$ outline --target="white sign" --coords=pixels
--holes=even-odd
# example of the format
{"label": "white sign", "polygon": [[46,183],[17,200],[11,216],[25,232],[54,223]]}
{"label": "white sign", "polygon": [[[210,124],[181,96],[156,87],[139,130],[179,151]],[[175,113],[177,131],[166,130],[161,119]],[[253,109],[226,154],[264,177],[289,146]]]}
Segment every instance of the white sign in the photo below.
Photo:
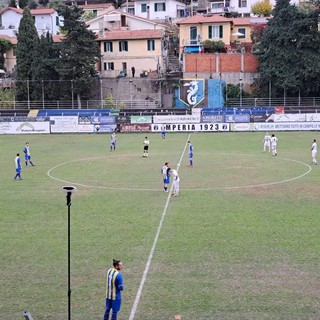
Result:
{"label": "white sign", "polygon": [[311,114],[306,114],[306,121],[311,122],[320,122],[320,113],[309,113]]}
{"label": "white sign", "polygon": [[252,131],[253,129],[254,124],[252,123],[232,123],[231,126],[231,131]]}
{"label": "white sign", "polygon": [[78,124],[78,132],[81,133],[93,133],[95,130],[94,125],[92,124]]}
{"label": "white sign", "polygon": [[54,133],[63,133],[78,132],[78,116],[52,116],[50,117],[51,127],[51,132]]}
{"label": "white sign", "polygon": [[31,121],[33,122],[0,122],[0,134],[35,134],[46,133],[50,133],[50,122],[35,122]]}
{"label": "white sign", "polygon": [[152,124],[152,131],[155,132],[161,132],[164,126],[166,132],[214,132],[225,131],[229,131],[229,124],[227,123],[210,123],[192,124],[186,123],[188,124],[182,124],[179,123],[175,124]]}
{"label": "white sign", "polygon": [[196,115],[171,115],[157,116],[153,116],[153,123],[164,123],[168,124],[187,123],[200,123],[200,114]]}
{"label": "white sign", "polygon": [[306,120],[306,114],[274,114],[274,122],[305,122]]}
{"label": "white sign", "polygon": [[254,123],[254,130],[257,131],[305,131],[320,130],[320,122],[288,122],[286,123]]}

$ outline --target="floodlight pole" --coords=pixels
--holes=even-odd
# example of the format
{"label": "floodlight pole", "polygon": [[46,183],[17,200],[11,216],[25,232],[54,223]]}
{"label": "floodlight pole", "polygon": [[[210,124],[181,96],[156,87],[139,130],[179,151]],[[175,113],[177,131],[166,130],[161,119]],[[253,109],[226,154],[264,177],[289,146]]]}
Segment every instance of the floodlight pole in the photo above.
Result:
{"label": "floodlight pole", "polygon": [[68,210],[68,320],[71,320],[71,262],[70,255],[71,257],[70,251],[71,253],[70,238],[70,213],[71,201],[71,197],[72,193],[77,191],[76,187],[70,186],[64,186],[66,187],[62,187],[63,191],[66,192],[66,202]]}
{"label": "floodlight pole", "polygon": [[70,268],[71,270],[70,255],[70,216],[71,198],[71,192],[68,192],[66,197],[67,201],[68,213],[68,320],[72,319],[71,318],[71,275]]}

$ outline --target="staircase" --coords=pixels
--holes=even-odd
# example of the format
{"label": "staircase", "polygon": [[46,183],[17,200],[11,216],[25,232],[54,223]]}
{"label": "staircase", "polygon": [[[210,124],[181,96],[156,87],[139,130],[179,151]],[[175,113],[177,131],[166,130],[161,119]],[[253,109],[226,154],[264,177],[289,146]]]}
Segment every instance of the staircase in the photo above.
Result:
{"label": "staircase", "polygon": [[168,59],[169,63],[168,67],[170,71],[180,71],[180,69],[179,56],[175,56],[174,53],[169,53]]}

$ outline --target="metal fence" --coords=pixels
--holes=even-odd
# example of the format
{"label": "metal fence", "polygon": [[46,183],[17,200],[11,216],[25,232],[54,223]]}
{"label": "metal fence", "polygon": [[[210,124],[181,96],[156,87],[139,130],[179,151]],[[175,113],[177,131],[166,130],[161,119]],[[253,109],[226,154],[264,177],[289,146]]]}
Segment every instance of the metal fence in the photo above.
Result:
{"label": "metal fence", "polygon": [[228,99],[227,102],[228,106],[233,107],[277,107],[281,106],[288,107],[301,107],[301,109],[311,107],[316,107],[320,108],[320,97],[287,97],[285,98],[258,98]]}
{"label": "metal fence", "polygon": [[[19,110],[48,109],[152,109],[161,108],[160,96],[159,99],[152,99],[138,100],[134,99],[126,100],[117,100],[110,102],[103,100],[87,100],[78,102],[76,99],[72,100],[46,101],[47,100],[39,101],[0,101],[0,109],[15,109]],[[228,99],[225,107],[238,107],[242,108],[255,107],[280,107],[282,106],[297,111],[312,110],[316,109],[320,111],[320,97],[303,97],[299,98],[295,97],[296,98],[258,98]]]}
{"label": "metal fence", "polygon": [[148,99],[144,100],[126,100],[116,101],[109,103],[105,101],[97,100],[92,100],[80,101],[79,105],[77,100],[70,101],[66,100],[56,101],[0,101],[0,109],[34,110],[45,109],[152,109],[160,107],[160,100],[155,100]]}

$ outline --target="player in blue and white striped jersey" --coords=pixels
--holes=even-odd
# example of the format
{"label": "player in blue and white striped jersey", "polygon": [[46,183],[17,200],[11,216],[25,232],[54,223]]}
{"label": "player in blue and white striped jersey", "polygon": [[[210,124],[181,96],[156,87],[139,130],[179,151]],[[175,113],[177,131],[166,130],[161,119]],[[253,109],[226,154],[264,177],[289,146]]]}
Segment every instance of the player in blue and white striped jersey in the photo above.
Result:
{"label": "player in blue and white striped jersey", "polygon": [[17,180],[17,178],[20,180],[22,180],[21,175],[22,170],[21,166],[21,162],[20,155],[21,154],[17,153],[15,158],[15,162],[16,174],[14,178],[14,180]]}
{"label": "player in blue and white striped jersey", "polygon": [[192,141],[188,141],[189,155],[189,167],[193,167],[193,149],[194,151],[193,146],[191,142]]}
{"label": "player in blue and white striped jersey", "polygon": [[110,268],[107,273],[106,290],[106,309],[104,315],[104,320],[109,320],[109,315],[112,309],[112,315],[111,320],[117,320],[117,315],[120,310],[121,306],[121,293],[124,289],[123,278],[120,272],[123,267],[123,263],[119,260],[113,259],[113,268]]}

